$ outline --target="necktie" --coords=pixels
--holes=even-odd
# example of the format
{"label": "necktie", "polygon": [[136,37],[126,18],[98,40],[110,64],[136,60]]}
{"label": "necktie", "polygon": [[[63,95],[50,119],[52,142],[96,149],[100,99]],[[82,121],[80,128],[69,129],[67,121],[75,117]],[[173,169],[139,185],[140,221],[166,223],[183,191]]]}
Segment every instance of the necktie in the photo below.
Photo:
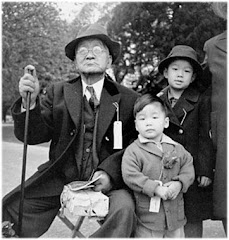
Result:
{"label": "necktie", "polygon": [[99,104],[99,102],[97,98],[93,87],[88,86],[86,87],[89,92],[90,92],[91,96],[90,100],[89,98],[89,103],[92,109],[95,111]]}
{"label": "necktie", "polygon": [[178,99],[177,99],[173,97],[170,98],[171,107],[173,108],[175,105]]}

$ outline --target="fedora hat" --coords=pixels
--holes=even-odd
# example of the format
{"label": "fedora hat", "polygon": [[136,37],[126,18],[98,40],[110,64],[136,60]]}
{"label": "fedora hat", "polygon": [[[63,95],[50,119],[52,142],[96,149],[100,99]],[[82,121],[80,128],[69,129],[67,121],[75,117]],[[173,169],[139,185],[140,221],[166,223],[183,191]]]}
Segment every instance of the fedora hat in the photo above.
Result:
{"label": "fedora hat", "polygon": [[105,28],[97,23],[94,24],[85,26],[78,32],[78,33],[75,39],[66,45],[65,50],[66,56],[73,61],[74,61],[75,57],[75,51],[80,41],[85,40],[83,39],[95,38],[99,39],[108,47],[109,51],[112,56],[112,61],[115,62],[120,54],[121,47],[119,43],[114,41],[108,36],[107,31]]}
{"label": "fedora hat", "polygon": [[174,47],[173,48],[167,57],[160,62],[158,66],[158,69],[161,74],[163,74],[164,69],[167,68],[171,61],[177,59],[175,58],[180,58],[189,60],[198,76],[201,76],[203,70],[200,63],[198,62],[197,58],[197,54],[195,50],[189,46],[185,45],[178,45]]}

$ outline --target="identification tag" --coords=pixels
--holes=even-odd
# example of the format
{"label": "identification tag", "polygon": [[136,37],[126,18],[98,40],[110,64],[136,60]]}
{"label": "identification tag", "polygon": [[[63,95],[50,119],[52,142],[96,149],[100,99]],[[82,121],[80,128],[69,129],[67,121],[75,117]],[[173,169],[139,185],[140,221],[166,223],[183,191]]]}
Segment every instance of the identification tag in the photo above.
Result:
{"label": "identification tag", "polygon": [[114,140],[114,149],[122,149],[123,145],[122,140],[122,122],[120,121],[115,121],[114,124],[113,132]]}
{"label": "identification tag", "polygon": [[[149,212],[153,212],[158,213],[160,208],[160,206],[161,198],[157,196],[153,196],[155,197],[151,197],[150,204]],[[159,186],[162,186],[162,182],[160,181],[155,180],[157,181],[155,182],[157,182],[161,185]]]}
{"label": "identification tag", "polygon": [[115,106],[117,114],[117,121],[115,121],[113,127],[114,145],[113,149],[121,149],[123,148],[123,144],[122,129],[122,123],[119,119],[119,106],[117,102],[113,103],[114,107]]}

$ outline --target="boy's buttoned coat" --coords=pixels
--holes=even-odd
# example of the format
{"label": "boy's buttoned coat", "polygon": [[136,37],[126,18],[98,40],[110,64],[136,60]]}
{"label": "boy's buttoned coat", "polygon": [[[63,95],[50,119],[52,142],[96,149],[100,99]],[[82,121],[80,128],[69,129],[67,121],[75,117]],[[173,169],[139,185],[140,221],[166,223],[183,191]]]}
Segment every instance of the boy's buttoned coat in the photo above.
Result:
{"label": "boy's buttoned coat", "polygon": [[[193,158],[196,179],[198,176],[205,176],[213,179],[213,171],[214,161],[212,143],[210,136],[210,115],[211,107],[210,96],[207,92],[201,95],[195,88],[190,85],[183,93],[173,108],[171,108],[168,97],[168,87],[159,93],[159,97],[165,102],[169,112],[169,121],[170,119],[169,127],[164,131],[167,135],[184,146],[186,150],[190,152]],[[197,178],[184,197],[185,201],[185,213],[189,222],[210,218],[212,214],[212,185],[204,189],[199,187],[198,188]]]}
{"label": "boy's buttoned coat", "polygon": [[[64,184],[66,184],[61,176],[61,172],[65,162],[76,162],[75,167],[75,173],[77,177],[78,168],[82,155],[83,132],[81,123],[82,119],[82,106],[83,100],[82,85],[80,77],[66,82],[61,82],[54,84],[48,89],[46,98],[40,103],[38,100],[35,109],[30,111],[30,115],[28,135],[28,144],[36,144],[51,141],[49,156],[49,160],[45,163],[38,167],[38,171],[26,182],[25,197],[29,197],[56,196],[61,194]],[[127,147],[131,140],[136,138],[132,109],[135,101],[138,96],[135,92],[124,87],[110,80],[106,76],[100,102],[97,130],[96,147],[99,159],[98,168],[108,173],[115,188],[123,188],[123,183],[121,173],[121,158],[123,150],[113,150],[113,124],[117,117],[117,112],[113,103],[117,102],[119,105],[119,118],[122,122],[123,126],[123,148]],[[25,113],[21,113],[21,98],[12,106],[12,112],[15,123],[15,136],[23,142],[25,117]],[[15,194],[19,193],[19,187],[4,197],[4,203],[14,199]],[[77,160],[74,156],[78,156]]]}
{"label": "boy's buttoned coat", "polygon": [[[148,228],[157,231],[162,231],[166,229],[172,231],[181,227],[186,223],[186,218],[184,212],[184,208],[183,193],[187,191],[188,188],[194,180],[194,176],[193,159],[189,152],[188,152],[179,144],[168,138],[168,141],[162,143],[163,152],[171,152],[175,151],[177,157],[177,161],[171,169],[164,169],[161,180],[160,178],[162,167],[162,159],[163,155],[162,151],[157,148],[155,144],[150,142],[146,143],[141,143],[138,138],[129,146],[127,148],[123,156],[122,165],[122,172],[124,181],[134,192],[136,203],[136,209],[137,215],[142,223]],[[155,190],[158,184],[155,180],[160,180],[164,183],[174,180],[179,180],[182,184],[182,190],[174,200],[161,200],[161,205],[159,213],[154,213],[149,211],[150,203],[150,197],[155,196]]]}

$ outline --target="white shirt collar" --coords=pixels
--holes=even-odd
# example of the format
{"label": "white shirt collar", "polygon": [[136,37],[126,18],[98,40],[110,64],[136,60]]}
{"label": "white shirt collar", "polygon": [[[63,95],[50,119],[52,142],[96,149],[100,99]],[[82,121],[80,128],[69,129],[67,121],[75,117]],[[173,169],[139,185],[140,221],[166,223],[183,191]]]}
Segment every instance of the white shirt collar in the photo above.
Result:
{"label": "white shirt collar", "polygon": [[90,86],[94,88],[97,99],[100,101],[102,90],[104,83],[104,78],[95,83],[91,85],[88,85],[82,80],[81,79],[82,83],[83,91],[83,96],[85,95],[87,99],[88,100],[89,100],[91,96],[87,89],[85,88],[88,86]]}

